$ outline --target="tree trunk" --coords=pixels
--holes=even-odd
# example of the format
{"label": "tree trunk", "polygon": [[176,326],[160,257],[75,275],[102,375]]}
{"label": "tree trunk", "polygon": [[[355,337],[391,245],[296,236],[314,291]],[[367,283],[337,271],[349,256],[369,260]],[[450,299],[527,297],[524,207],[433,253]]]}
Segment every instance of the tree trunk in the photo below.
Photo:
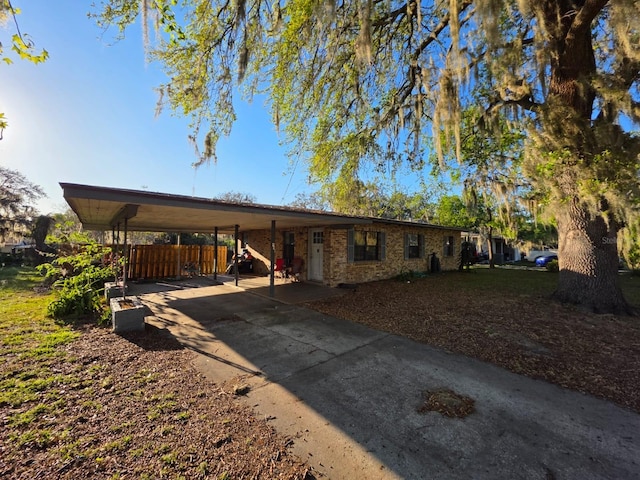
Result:
{"label": "tree trunk", "polygon": [[618,227],[614,221],[606,222],[602,215],[593,215],[575,196],[573,201],[567,201],[567,211],[558,216],[559,249],[558,254],[560,270],[558,284],[554,297],[560,301],[579,305],[591,311],[599,313],[632,314],[633,310],[624,299],[619,282],[618,268],[617,233]]}
{"label": "tree trunk", "polygon": [[545,0],[538,4],[547,26],[552,51],[551,74],[546,109],[541,118],[546,135],[554,140],[548,145],[549,151],[570,152],[573,158],[565,159],[556,176],[561,194],[556,212],[558,224],[559,248],[558,254],[560,271],[557,290],[554,295],[558,300],[575,304],[599,313],[633,313],[623,296],[618,277],[617,222],[607,213],[608,204],[604,197],[588,199],[592,208],[588,208],[586,199],[581,200],[580,183],[581,173],[590,166],[592,159],[602,151],[592,129],[593,108],[596,92],[590,81],[597,70],[592,41],[592,23],[606,5],[608,0],[557,1]]}
{"label": "tree trunk", "polygon": [[487,241],[488,245],[489,267],[491,269],[495,268],[495,262],[493,248],[493,247],[492,226],[489,230]]}
{"label": "tree trunk", "polygon": [[[490,270],[495,268],[495,262],[493,248],[493,226],[490,225],[488,231],[488,235],[487,239],[488,243],[489,266]],[[488,208],[487,210],[489,222],[492,222],[492,211]]]}

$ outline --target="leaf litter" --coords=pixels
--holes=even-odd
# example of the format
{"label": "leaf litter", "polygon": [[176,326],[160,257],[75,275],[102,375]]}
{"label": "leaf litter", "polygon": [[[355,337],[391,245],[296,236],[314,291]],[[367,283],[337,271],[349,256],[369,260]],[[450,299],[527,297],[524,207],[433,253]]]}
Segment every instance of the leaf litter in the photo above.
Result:
{"label": "leaf litter", "polygon": [[[503,277],[505,282],[482,286],[487,272],[475,277],[473,271],[441,274],[412,279],[411,283],[394,280],[387,280],[361,284],[346,295],[305,304],[309,307],[326,314],[363,324],[370,327],[494,364],[516,373],[608,400],[640,413],[640,322],[637,317],[593,314],[551,301],[547,295],[533,289],[531,294],[522,293],[521,288],[513,284],[515,278],[503,271],[495,274]],[[546,272],[524,272],[534,275],[546,275]]]}

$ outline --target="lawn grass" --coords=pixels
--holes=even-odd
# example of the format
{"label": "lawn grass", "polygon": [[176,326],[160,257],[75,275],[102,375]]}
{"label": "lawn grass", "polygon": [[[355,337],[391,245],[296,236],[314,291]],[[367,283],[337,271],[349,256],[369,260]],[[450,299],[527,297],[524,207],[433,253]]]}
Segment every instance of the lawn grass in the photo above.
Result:
{"label": "lawn grass", "polygon": [[56,354],[56,347],[72,341],[78,334],[73,331],[71,327],[53,319],[46,317],[47,307],[54,297],[51,293],[38,293],[34,290],[40,285],[42,278],[35,269],[10,267],[5,267],[0,270],[0,329],[1,351],[3,355],[39,357],[45,357]]}
{"label": "lawn grass", "polygon": [[[10,425],[17,427],[28,427],[38,416],[55,414],[57,408],[63,404],[62,395],[56,394],[54,386],[69,384],[72,379],[53,370],[52,365],[64,358],[65,354],[59,347],[72,341],[80,335],[69,326],[46,317],[46,310],[53,297],[50,293],[39,293],[34,290],[40,285],[42,278],[36,270],[28,268],[5,267],[0,269],[0,351],[0,355],[4,360],[0,375],[0,406],[8,405],[17,412],[8,419]],[[40,443],[48,437],[48,432],[27,430],[14,438],[21,443],[31,438]],[[31,404],[25,411],[19,408],[26,404]],[[45,403],[36,403],[45,399]]]}
{"label": "lawn grass", "polygon": [[[448,274],[448,281],[455,283],[457,287],[483,294],[504,292],[514,295],[551,296],[557,286],[558,278],[558,273],[536,268],[527,269],[523,268],[499,267],[492,269],[482,266],[478,266],[468,270],[464,270],[460,275]],[[640,307],[640,275],[636,275],[629,272],[620,273],[620,284],[626,299],[633,306]]]}
{"label": "lawn grass", "polygon": [[533,270],[499,267],[492,269],[485,267],[477,267],[464,271],[457,275],[452,272],[444,276],[450,277],[450,281],[454,282],[461,288],[468,289],[479,294],[491,292],[506,292],[517,295],[549,295],[554,291],[557,281],[557,273],[539,270]]}

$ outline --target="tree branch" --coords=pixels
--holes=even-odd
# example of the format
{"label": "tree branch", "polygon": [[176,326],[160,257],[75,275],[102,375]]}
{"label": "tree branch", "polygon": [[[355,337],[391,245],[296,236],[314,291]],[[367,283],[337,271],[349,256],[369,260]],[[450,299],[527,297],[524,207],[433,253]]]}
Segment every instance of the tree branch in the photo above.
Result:
{"label": "tree branch", "polygon": [[[436,27],[427,38],[424,39],[417,49],[413,53],[412,57],[417,60],[421,54],[432,42],[436,40],[442,31],[449,25],[450,21],[450,14],[447,14]],[[465,0],[460,7],[459,14],[465,11],[473,2],[469,0]]]}
{"label": "tree branch", "polygon": [[607,4],[610,0],[586,0],[577,13],[566,36],[567,40],[575,38],[587,30],[591,31],[591,23]]}
{"label": "tree branch", "polygon": [[385,26],[395,21],[397,17],[404,15],[407,11],[408,4],[406,3],[396,9],[390,12],[384,16],[379,18],[379,19],[372,23],[372,27],[378,27]]}
{"label": "tree branch", "polygon": [[496,111],[506,106],[512,105],[516,105],[524,109],[524,110],[536,113],[540,111],[542,104],[537,103],[532,100],[531,97],[527,96],[522,98],[516,99],[501,100],[494,103],[489,106],[486,110],[487,113],[492,114]]}

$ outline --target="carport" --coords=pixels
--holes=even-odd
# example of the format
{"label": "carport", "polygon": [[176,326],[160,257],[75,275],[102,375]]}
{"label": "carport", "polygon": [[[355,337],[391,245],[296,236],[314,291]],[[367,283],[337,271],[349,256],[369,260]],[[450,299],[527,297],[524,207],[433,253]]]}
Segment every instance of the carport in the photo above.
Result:
{"label": "carport", "polygon": [[[269,295],[273,297],[275,285],[274,281],[276,228],[343,226],[372,223],[372,219],[288,207],[256,204],[238,203],[179,195],[60,182],[65,200],[76,214],[86,230],[124,232],[124,244],[127,243],[127,231],[190,233],[213,233],[217,250],[218,234],[234,234],[235,251],[238,252],[239,232],[252,230],[270,230],[271,234]],[[235,268],[235,280],[238,285],[238,269]],[[124,281],[126,285],[126,268]]]}

